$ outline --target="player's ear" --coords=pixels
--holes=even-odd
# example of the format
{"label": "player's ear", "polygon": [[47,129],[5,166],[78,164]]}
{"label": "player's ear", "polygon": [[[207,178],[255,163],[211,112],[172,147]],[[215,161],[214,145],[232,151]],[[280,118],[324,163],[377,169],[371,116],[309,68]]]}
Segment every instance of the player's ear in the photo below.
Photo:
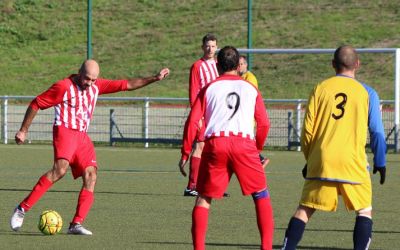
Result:
{"label": "player's ear", "polygon": [[334,59],[332,61],[332,67],[336,70],[337,70],[336,65],[336,63]]}
{"label": "player's ear", "polygon": [[361,64],[360,60],[358,58],[355,65],[355,68],[356,70],[360,68]]}

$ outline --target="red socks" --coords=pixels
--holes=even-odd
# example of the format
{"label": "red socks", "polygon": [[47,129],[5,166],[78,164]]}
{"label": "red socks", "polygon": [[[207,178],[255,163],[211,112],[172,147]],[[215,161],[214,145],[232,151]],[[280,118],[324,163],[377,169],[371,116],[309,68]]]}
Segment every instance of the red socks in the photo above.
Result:
{"label": "red socks", "polygon": [[75,215],[73,219],[72,223],[78,223],[82,224],[82,223],[85,219],[94,201],[94,196],[93,192],[89,191],[85,189],[82,189],[79,195],[78,202]]}
{"label": "red socks", "polygon": [[192,237],[194,250],[205,250],[205,242],[207,229],[209,209],[200,206],[196,206],[193,208],[192,217]]}
{"label": "red socks", "polygon": [[29,211],[44,194],[51,187],[53,183],[44,175],[40,177],[40,178],[36,185],[33,188],[30,194],[20,203],[20,207],[22,207],[23,208],[25,212]]}
{"label": "red socks", "polygon": [[201,158],[195,157],[192,156],[190,159],[190,167],[189,176],[189,180],[187,188],[194,190],[196,187],[198,176],[200,165]]}
{"label": "red socks", "polygon": [[257,218],[257,222],[260,233],[261,239],[261,249],[264,250],[272,250],[273,238],[274,224],[272,207],[270,202],[270,198],[262,198],[254,201],[255,203]]}
{"label": "red socks", "polygon": [[[44,194],[53,184],[44,174],[33,188],[31,192],[20,204],[21,208],[23,208],[25,212],[29,211]],[[76,209],[76,213],[73,220],[73,223],[82,223],[86,217],[94,201],[94,194],[86,189],[82,189],[79,195],[78,204]]]}

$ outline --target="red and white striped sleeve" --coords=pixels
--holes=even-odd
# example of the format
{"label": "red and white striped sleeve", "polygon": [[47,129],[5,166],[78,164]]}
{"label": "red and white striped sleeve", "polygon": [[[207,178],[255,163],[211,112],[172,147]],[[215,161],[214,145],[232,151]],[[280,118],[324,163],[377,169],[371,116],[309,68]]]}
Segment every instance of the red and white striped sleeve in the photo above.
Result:
{"label": "red and white striped sleeve", "polygon": [[63,97],[68,88],[68,85],[65,79],[55,83],[47,90],[39,95],[32,101],[30,105],[33,109],[37,110],[39,109],[43,110],[54,106],[62,102],[63,102]]}
{"label": "red and white striped sleeve", "polygon": [[260,93],[258,91],[257,99],[256,97],[255,112],[254,116],[256,123],[257,127],[256,132],[256,137],[255,135],[257,148],[260,152],[262,150],[270,128],[270,122],[268,114],[265,107],[264,102]]}
{"label": "red and white striped sleeve", "polygon": [[194,64],[193,64],[190,71],[189,84],[189,99],[190,105],[192,108],[201,88],[200,75],[200,71],[199,73],[200,68],[198,67],[196,63]]}

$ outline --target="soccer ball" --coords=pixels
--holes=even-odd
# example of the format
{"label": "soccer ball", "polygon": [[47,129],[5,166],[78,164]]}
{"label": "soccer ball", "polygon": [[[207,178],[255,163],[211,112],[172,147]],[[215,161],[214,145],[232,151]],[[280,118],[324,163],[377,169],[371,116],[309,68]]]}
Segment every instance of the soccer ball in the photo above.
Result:
{"label": "soccer ball", "polygon": [[42,213],[39,218],[38,228],[43,234],[48,235],[52,235],[56,234],[61,231],[62,225],[63,223],[62,218],[59,214],[59,213],[53,210],[47,210],[43,212]]}

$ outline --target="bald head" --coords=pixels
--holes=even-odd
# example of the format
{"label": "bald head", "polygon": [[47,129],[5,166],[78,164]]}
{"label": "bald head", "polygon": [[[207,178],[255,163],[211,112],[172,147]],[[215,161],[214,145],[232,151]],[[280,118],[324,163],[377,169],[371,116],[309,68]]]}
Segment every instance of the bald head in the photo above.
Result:
{"label": "bald head", "polygon": [[352,46],[347,45],[337,48],[334,54],[334,58],[332,62],[334,67],[339,73],[343,71],[353,71],[357,69],[359,65],[359,61],[358,56],[355,50]]}
{"label": "bald head", "polygon": [[84,61],[81,66],[79,71],[78,78],[79,78],[77,82],[80,87],[84,89],[91,86],[96,80],[97,79],[100,72],[99,66],[97,62],[94,60],[91,59]]}
{"label": "bald head", "polygon": [[86,60],[83,62],[79,71],[80,74],[89,74],[97,77],[99,75],[99,71],[100,71],[98,63],[94,60],[91,59],[87,60]]}

